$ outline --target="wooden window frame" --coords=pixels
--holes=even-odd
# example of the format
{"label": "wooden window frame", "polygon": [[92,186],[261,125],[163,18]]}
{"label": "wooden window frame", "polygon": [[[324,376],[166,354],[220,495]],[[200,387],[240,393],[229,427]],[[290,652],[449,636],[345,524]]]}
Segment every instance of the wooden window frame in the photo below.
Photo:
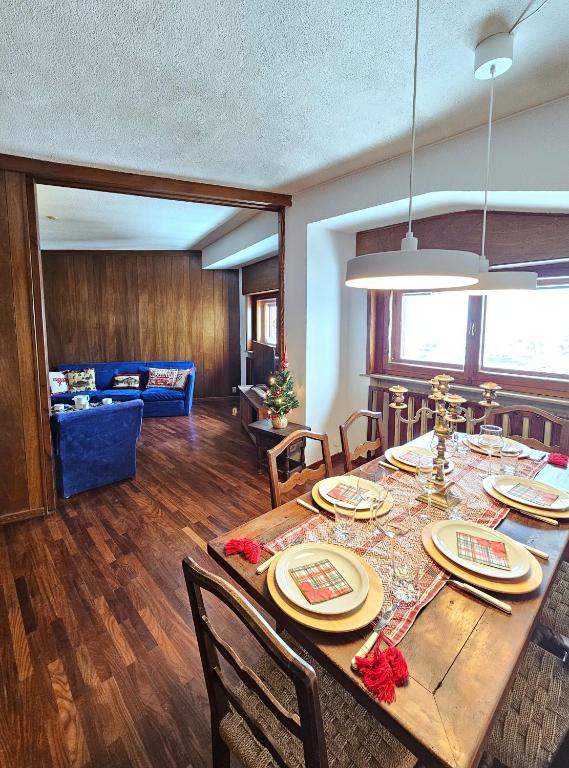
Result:
{"label": "wooden window frame", "polygon": [[[442,372],[452,375],[457,384],[475,386],[486,380],[492,380],[508,391],[556,397],[569,397],[569,376],[560,374],[554,378],[545,377],[537,372],[513,370],[509,372],[482,367],[482,357],[485,323],[485,301],[483,297],[469,296],[465,361],[464,366],[457,367],[444,362],[440,364],[394,358],[391,349],[400,349],[401,329],[401,298],[404,292],[388,292],[370,291],[368,295],[368,374],[396,376],[406,378],[429,379]],[[532,266],[526,265],[512,268],[512,271],[535,269],[540,278],[565,277],[569,272],[568,263],[555,262],[550,264]]]}

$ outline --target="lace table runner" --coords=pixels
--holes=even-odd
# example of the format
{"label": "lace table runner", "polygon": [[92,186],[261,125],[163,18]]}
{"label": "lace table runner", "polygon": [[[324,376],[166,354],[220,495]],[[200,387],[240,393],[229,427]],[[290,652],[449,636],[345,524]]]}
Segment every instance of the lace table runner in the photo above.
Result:
{"label": "lace table runner", "polygon": [[[432,506],[428,520],[424,517],[427,511],[426,503],[417,501],[416,497],[422,492],[414,476],[398,469],[386,476],[377,459],[359,467],[357,473],[372,481],[380,481],[388,490],[394,501],[391,511],[378,519],[380,524],[396,523],[409,532],[396,537],[396,541],[417,565],[420,574],[418,599],[412,603],[400,603],[384,634],[391,643],[398,644],[411,627],[418,614],[444,586],[446,572],[434,562],[426,552],[421,541],[421,532],[426,524],[447,519],[447,512]],[[454,469],[451,474],[454,485],[453,490],[462,500],[459,505],[463,519],[494,528],[505,518],[509,511],[508,507],[486,494],[482,486],[483,468],[488,466],[486,457],[472,453],[465,458],[453,456]],[[353,535],[349,541],[340,543],[365,559],[374,569],[382,580],[385,594],[384,610],[390,609],[394,601],[391,585],[391,539],[382,532],[373,532],[366,521],[355,521]],[[273,554],[293,544],[318,541],[337,544],[335,523],[323,513],[313,516],[264,545],[265,549]],[[546,461],[537,462],[527,459],[518,461],[517,475],[534,478],[545,465]]]}

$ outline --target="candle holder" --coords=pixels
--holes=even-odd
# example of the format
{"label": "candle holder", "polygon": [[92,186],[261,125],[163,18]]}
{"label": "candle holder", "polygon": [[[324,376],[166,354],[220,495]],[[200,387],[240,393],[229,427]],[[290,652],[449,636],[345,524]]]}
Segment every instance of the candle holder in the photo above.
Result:
{"label": "candle holder", "polygon": [[[475,425],[486,421],[490,409],[499,405],[496,399],[496,393],[502,388],[494,382],[481,383],[482,399],[477,403],[484,408],[484,415],[480,418],[467,417],[464,405],[466,399],[449,391],[454,378],[447,374],[439,374],[430,379],[431,389],[428,398],[434,402],[434,407],[423,406],[417,410],[413,418],[405,418],[402,412],[408,407],[404,397],[408,390],[400,385],[393,385],[389,390],[393,396],[389,407],[396,411],[399,419],[405,424],[416,424],[424,415],[435,420],[434,433],[436,440],[436,457],[432,460],[436,470],[434,482],[438,491],[432,495],[432,504],[446,510],[457,504],[460,498],[449,489],[453,482],[447,479],[445,473],[449,467],[449,462],[446,456],[446,443],[456,430],[456,424]],[[417,500],[425,501],[427,496],[423,494]]]}

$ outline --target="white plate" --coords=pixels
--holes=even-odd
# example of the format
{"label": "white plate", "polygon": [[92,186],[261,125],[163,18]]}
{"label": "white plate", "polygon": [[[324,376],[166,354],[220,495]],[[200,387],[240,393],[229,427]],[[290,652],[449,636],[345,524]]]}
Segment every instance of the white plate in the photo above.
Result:
{"label": "white plate", "polygon": [[[563,490],[537,481],[517,476],[499,475],[492,478],[492,485],[497,492],[516,503],[520,503],[533,508],[549,511],[564,511],[569,509],[569,494]],[[558,497],[553,503],[549,505],[518,497],[511,493],[511,489],[517,485],[522,485],[526,487],[547,493],[550,493]]]}
{"label": "white plate", "polygon": [[[426,456],[430,456],[434,458],[434,454],[428,449],[408,445],[395,448],[390,448],[385,451],[385,458],[395,467],[411,473],[416,473],[416,466],[402,461],[397,457],[396,452],[399,451],[400,455],[404,455],[405,449],[423,453]],[[445,470],[445,474],[450,473],[454,468],[454,463],[450,460],[448,460],[448,464]]]}
{"label": "white plate", "polygon": [[[504,443],[509,447],[516,448],[518,458],[526,458],[531,454],[531,449],[523,444],[509,438],[504,438]],[[479,442],[480,434],[474,435],[467,435],[466,438],[467,445],[476,452],[488,455],[484,449],[480,447]],[[497,456],[494,451],[494,456]]]}
{"label": "white plate", "polygon": [[[308,611],[324,615],[336,615],[349,612],[359,607],[366,599],[369,588],[369,581],[368,576],[358,557],[340,546],[323,543],[306,543],[289,547],[279,558],[275,571],[275,578],[278,586],[284,596],[296,605]],[[304,565],[314,563],[328,558],[354,590],[350,593],[318,604],[312,604],[305,598],[300,589],[289,574],[290,569]]]}
{"label": "white plate", "polygon": [[[355,505],[339,501],[328,494],[341,482],[356,488],[357,487],[358,477],[351,475],[324,478],[319,484],[318,491],[324,500],[333,505],[334,503],[338,506],[350,509],[354,509]],[[366,491],[377,494],[381,493],[385,490],[378,484],[361,477],[360,481],[361,487]],[[358,510],[370,509],[370,500],[364,499],[357,507]]]}
{"label": "white plate", "polygon": [[[527,550],[518,543],[498,531],[489,529],[473,522],[456,520],[447,520],[435,524],[432,529],[432,538],[435,545],[445,556],[462,567],[475,573],[494,579],[502,579],[507,580],[523,578],[530,572],[531,562]],[[457,532],[461,532],[491,540],[504,542],[511,567],[509,571],[472,561],[459,555],[456,536]]]}

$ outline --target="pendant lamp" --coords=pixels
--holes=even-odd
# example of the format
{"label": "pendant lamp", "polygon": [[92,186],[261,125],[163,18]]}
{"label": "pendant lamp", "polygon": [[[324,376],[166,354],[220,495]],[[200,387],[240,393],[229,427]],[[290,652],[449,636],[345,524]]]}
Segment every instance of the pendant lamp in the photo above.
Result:
{"label": "pendant lamp", "polygon": [[486,256],[486,245],[488,194],[490,175],[490,166],[495,78],[507,71],[513,63],[513,36],[509,33],[498,33],[482,41],[477,47],[475,53],[475,78],[480,79],[490,79],[486,165],[486,173],[483,215],[481,252],[479,263],[478,284],[450,291],[476,296],[481,296],[494,293],[537,289],[537,273],[533,272],[507,270],[489,271],[489,262]]}
{"label": "pendant lamp", "polygon": [[394,290],[439,289],[475,285],[478,279],[478,256],[471,252],[441,249],[418,249],[418,239],[413,236],[412,227],[414,170],[416,125],[416,106],[420,5],[420,0],[416,0],[416,11],[411,146],[411,159],[409,179],[409,199],[408,230],[401,243],[401,250],[373,253],[350,259],[347,264],[346,281],[347,286],[369,289]]}

